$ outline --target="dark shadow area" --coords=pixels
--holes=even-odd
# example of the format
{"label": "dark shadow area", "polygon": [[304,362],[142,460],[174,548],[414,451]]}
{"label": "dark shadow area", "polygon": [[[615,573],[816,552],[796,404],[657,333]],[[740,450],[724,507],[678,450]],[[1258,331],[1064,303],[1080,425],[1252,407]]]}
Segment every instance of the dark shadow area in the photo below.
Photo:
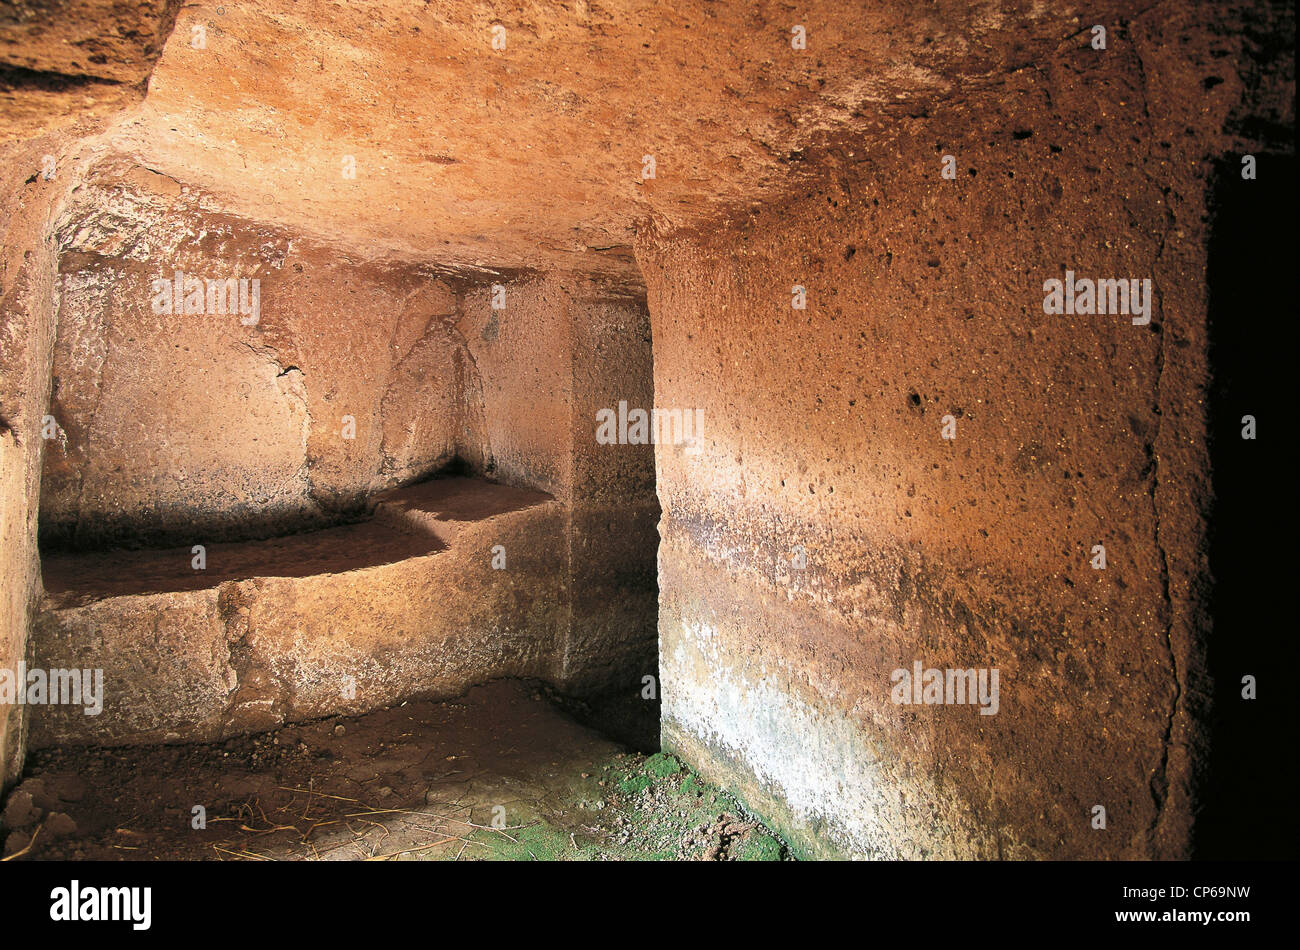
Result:
{"label": "dark shadow area", "polygon": [[193,547],[47,555],[41,559],[44,587],[57,606],[70,600],[210,589],[223,582],[261,577],[303,577],[342,573],[427,555],[448,548],[449,540],[438,535],[438,523],[480,521],[553,500],[549,494],[498,484],[481,478],[440,477],[378,494],[370,521],[256,541],[204,544],[202,569],[195,569]]}
{"label": "dark shadow area", "polygon": [[148,551],[209,541],[230,544],[279,539],[364,523],[374,515],[377,499],[388,491],[400,490],[444,479],[467,478],[491,475],[456,454],[447,461],[398,484],[396,489],[370,493],[361,490],[343,495],[312,494],[299,508],[279,509],[252,499],[232,504],[223,512],[209,512],[197,507],[179,509],[158,507],[149,511],[124,511],[58,522],[42,516],[38,526],[39,547],[43,556],[114,551]]}
{"label": "dark shadow area", "polygon": [[[1212,623],[1207,658],[1214,691],[1208,768],[1196,824],[1195,856],[1208,859],[1293,858],[1298,850],[1294,798],[1296,764],[1295,617],[1290,611],[1294,578],[1295,513],[1294,418],[1296,370],[1296,163],[1294,155],[1260,154],[1256,180],[1242,180],[1240,155],[1221,162],[1212,199],[1213,227],[1209,249],[1210,452],[1215,499],[1210,518],[1209,565],[1215,580],[1211,601]],[[1257,699],[1243,699],[1243,680],[1255,676]],[[1256,439],[1243,439],[1244,415],[1255,418]]]}
{"label": "dark shadow area", "polygon": [[583,725],[589,727],[631,749],[644,754],[654,754],[661,750],[660,719],[661,702],[658,692],[657,661],[654,674],[656,683],[653,695],[649,695],[645,688],[608,691],[579,697],[562,693],[549,686],[543,687],[548,699]]}

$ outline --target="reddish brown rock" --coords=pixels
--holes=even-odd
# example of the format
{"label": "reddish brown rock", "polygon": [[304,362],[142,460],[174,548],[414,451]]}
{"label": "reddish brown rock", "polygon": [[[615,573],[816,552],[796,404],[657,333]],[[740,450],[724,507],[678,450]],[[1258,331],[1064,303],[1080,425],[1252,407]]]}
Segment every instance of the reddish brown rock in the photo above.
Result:
{"label": "reddish brown rock", "polygon": [[[1190,852],[1210,707],[1207,669],[1210,349],[1206,271],[1216,178],[1243,155],[1293,151],[1294,12],[1284,3],[942,5],[816,0],[803,7],[630,0],[489,7],[249,3],[9,4],[0,13],[0,483],[0,668],[25,661],[104,668],[114,700],[95,718],[63,708],[8,709],[0,720],[0,785],[17,775],[28,728],[37,744],[207,738],[458,689],[492,676],[535,675],[572,691],[638,690],[662,663],[665,743],[777,822],[802,854],[880,857],[1184,857]],[[893,703],[891,675],[919,660],[926,667],[997,668],[999,710]],[[1150,316],[1043,313],[1044,282],[1066,274],[1151,280]],[[258,314],[157,312],[154,281],[174,275],[259,282]],[[602,445],[596,423],[619,406],[701,416],[690,439]],[[456,515],[434,504],[449,472],[469,474]],[[194,543],[211,557],[202,579],[185,567]],[[1089,825],[1097,804],[1108,809],[1104,835]],[[38,521],[48,594],[41,602]]]}
{"label": "reddish brown rock", "polygon": [[[567,615],[563,572],[564,522],[561,508],[545,494],[463,479],[444,479],[385,496],[371,522],[266,541],[212,545],[204,550],[204,570],[195,570],[189,549],[46,558],[47,601],[36,631],[34,665],[47,669],[104,670],[101,702],[43,708],[31,726],[33,747],[70,743],[130,744],[153,741],[208,740],[336,713],[372,710],[417,696],[452,697],[474,683],[501,676],[550,677]],[[510,555],[504,570],[493,569],[493,547],[501,544]]]}
{"label": "reddish brown rock", "polygon": [[[659,448],[661,642],[665,743],[782,820],[806,853],[890,857],[1186,857],[1205,731],[1206,541],[1206,198],[1215,157],[1237,146],[1224,132],[1232,94],[1189,108],[1161,100],[1194,69],[1226,71],[1195,23],[1150,13],[1112,36],[1104,66],[1083,45],[1051,59],[1047,73],[1027,72],[901,126],[886,149],[827,148],[824,178],[805,195],[711,232],[659,231],[641,243],[655,342],[657,403],[707,409],[702,453],[689,459]],[[1044,282],[1065,272],[1150,278],[1154,300],[1148,324],[1128,315],[1045,315]],[[1000,669],[1000,709],[985,717],[974,708],[895,704],[891,673],[923,667]],[[1107,833],[1090,826],[1094,805],[1107,808]],[[941,177],[943,155],[956,156],[957,178]],[[1094,571],[1095,544],[1106,546],[1107,569]],[[805,288],[806,310],[793,307],[794,288]]]}
{"label": "reddish brown rock", "polygon": [[142,0],[126,3],[103,0],[68,0],[58,3],[18,0],[0,5],[0,105],[5,119],[0,124],[0,144],[40,136],[87,120],[108,119],[143,98],[145,83],[172,29],[180,0]]}

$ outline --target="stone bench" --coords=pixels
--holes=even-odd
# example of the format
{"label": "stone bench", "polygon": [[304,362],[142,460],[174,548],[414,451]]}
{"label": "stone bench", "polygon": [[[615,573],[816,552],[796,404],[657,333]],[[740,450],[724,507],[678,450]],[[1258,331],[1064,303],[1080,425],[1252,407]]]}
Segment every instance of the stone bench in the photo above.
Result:
{"label": "stone bench", "polygon": [[[553,678],[569,616],[566,509],[549,495],[472,478],[445,478],[383,493],[367,522],[260,541],[205,545],[206,570],[194,570],[191,549],[97,552],[45,557],[42,567],[45,592],[34,635],[32,668],[104,670],[103,711],[91,717],[78,705],[47,705],[31,710],[30,745],[35,749],[64,743],[104,745],[209,740],[329,715],[361,713],[413,698],[445,698],[498,676]],[[504,548],[504,568],[493,568],[495,546]]]}

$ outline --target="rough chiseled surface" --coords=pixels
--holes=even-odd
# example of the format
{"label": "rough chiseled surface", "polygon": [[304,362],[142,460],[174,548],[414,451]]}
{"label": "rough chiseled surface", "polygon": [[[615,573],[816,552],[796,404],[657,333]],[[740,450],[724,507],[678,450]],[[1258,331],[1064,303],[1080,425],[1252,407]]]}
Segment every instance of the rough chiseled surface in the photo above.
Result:
{"label": "rough chiseled surface", "polygon": [[[466,353],[456,331],[457,292],[424,269],[343,259],[285,232],[205,210],[205,196],[149,170],[111,164],[96,169],[67,213],[62,231],[52,411],[60,432],[47,448],[42,489],[42,536],[52,542],[100,545],[124,541],[193,542],[321,524],[364,507],[368,494],[431,472],[455,458],[466,405]],[[224,312],[177,312],[191,292],[186,280],[247,282],[230,293]],[[153,281],[173,281],[180,272],[182,292],[158,301]],[[200,292],[204,311],[222,303]]]}
{"label": "rough chiseled surface", "polygon": [[[631,288],[641,283],[629,253],[637,223],[654,214],[678,224],[780,194],[800,172],[806,148],[833,132],[878,137],[896,123],[1038,61],[1137,4],[952,3],[932,8],[895,0],[863,4],[818,0],[804,4],[634,0],[413,5],[395,0],[358,5],[248,0],[235,4],[201,3],[184,7],[152,77],[146,102],[118,125],[114,147],[218,195],[224,207],[247,218],[282,222],[341,243],[472,266],[518,266],[597,273]],[[795,25],[805,28],[807,49],[790,46]],[[504,28],[504,49],[493,49],[493,26]],[[646,155],[655,158],[654,178],[642,178]],[[355,177],[343,177],[346,158],[354,159]],[[195,28],[203,29],[203,48],[194,47]]]}
{"label": "rough chiseled surface", "polygon": [[[0,510],[0,665],[11,669],[27,655],[29,630],[39,594],[37,519],[42,450],[41,423],[49,403],[54,329],[54,300],[58,262],[52,227],[93,153],[93,141],[108,121],[144,97],[144,84],[174,23],[178,0],[124,4],[90,0],[55,3],[39,0],[0,3],[0,207],[0,486],[4,502]],[[23,707],[13,706],[0,712],[0,790],[7,786],[22,767],[26,726]]]}
{"label": "rough chiseled surface", "polygon": [[142,99],[147,79],[175,23],[181,0],[2,0],[0,8],[0,145],[70,129],[89,120],[109,120]]}
{"label": "rough chiseled surface", "polygon": [[[5,506],[0,664],[22,658],[37,585],[36,505],[52,542],[170,541],[190,523],[218,538],[348,518],[373,505],[372,493],[427,474],[452,457],[508,485],[548,492],[553,502],[479,522],[435,552],[396,546],[366,565],[338,573],[299,551],[297,569],[239,570],[213,587],[127,593],[78,605],[48,599],[36,652],[70,664],[97,651],[175,660],[119,674],[175,723],[103,722],[138,739],[218,734],[339,710],[337,653],[366,670],[366,703],[464,682],[495,669],[629,689],[652,664],[655,574],[667,744],[776,820],[803,853],[885,857],[1182,857],[1188,850],[1206,713],[1206,249],[1214,168],[1241,153],[1294,149],[1294,12],[1287,3],[902,3],[522,2],[514,4],[104,3],[0,3],[0,187],[0,486],[25,503]],[[147,282],[178,265],[201,276],[264,277],[263,319],[257,329],[152,317]],[[1151,325],[1116,316],[1044,317],[1041,283],[1066,271],[1153,280]],[[1001,669],[1000,710],[891,704],[889,672],[912,664]],[[593,413],[620,402],[703,411],[704,430],[694,446],[596,446]],[[529,577],[527,605],[483,583],[485,527],[519,519],[505,548]],[[334,528],[367,553],[358,531],[421,526],[420,507],[380,507],[369,528]],[[20,763],[22,723],[12,710],[0,730],[0,784]],[[442,581],[480,631],[452,643]],[[42,489],[39,425],[51,400],[65,437],[47,446]],[[42,743],[62,729],[58,715],[32,717]],[[533,634],[491,627],[524,611]],[[449,672],[439,680],[429,645],[449,650]],[[357,416],[357,439],[340,442],[341,414]],[[1108,808],[1108,831],[1090,829],[1095,804]],[[1088,566],[1096,543],[1107,545],[1107,570]],[[807,288],[807,310],[790,309],[792,286]],[[649,531],[662,510],[657,573]],[[1106,49],[1090,45],[1093,23],[1107,26]],[[363,632],[341,636],[331,612]]]}
{"label": "rough chiseled surface", "polygon": [[[552,677],[568,618],[565,574],[556,570],[566,543],[563,507],[543,493],[456,477],[381,495],[373,521],[268,541],[213,546],[206,551],[206,570],[194,571],[189,549],[161,550],[113,558],[91,553],[45,558],[46,599],[34,633],[34,664],[44,669],[103,669],[103,711],[91,717],[79,706],[49,706],[33,717],[30,742],[36,748],[66,743],[133,744],[162,741],[204,741],[332,714],[378,709],[416,696],[445,698],[498,676]],[[504,571],[492,568],[491,547],[502,543],[512,554]]]}
{"label": "rough chiseled surface", "polygon": [[[0,322],[0,587],[0,668],[12,669],[26,656],[30,624],[39,594],[39,565],[37,545],[37,515],[41,473],[42,419],[49,402],[54,335],[53,303],[57,278],[57,251],[47,223],[62,208],[74,176],[48,181],[34,173],[50,150],[62,147],[54,136],[45,136],[17,146],[0,146],[5,161],[0,163]],[[0,789],[19,771],[24,753],[25,709],[13,706],[0,709]]]}
{"label": "rough chiseled surface", "polygon": [[[1104,63],[1084,44],[1006,82],[995,97],[974,97],[907,124],[887,149],[831,150],[820,187],[723,232],[648,235],[641,248],[654,330],[657,404],[708,407],[702,453],[688,460],[659,449],[661,635],[665,742],[775,816],[808,853],[883,857],[1186,857],[1206,710],[1205,649],[1206,380],[1205,196],[1218,155],[1252,145],[1224,132],[1244,91],[1225,42],[1205,35],[1195,17],[1157,10],[1112,33]],[[1045,316],[1043,282],[1070,269],[1081,275],[1151,278],[1154,299],[1149,326],[1134,325],[1128,315]],[[975,706],[895,705],[891,671],[925,667],[1000,669],[1000,711],[984,717]],[[1200,96],[1204,75],[1226,76],[1219,97]],[[956,155],[957,180],[940,177],[942,155]],[[1091,828],[1093,806],[1107,808],[1107,831]],[[1107,569],[1093,570],[1094,544],[1106,546]],[[793,286],[806,287],[807,309],[792,309]]]}

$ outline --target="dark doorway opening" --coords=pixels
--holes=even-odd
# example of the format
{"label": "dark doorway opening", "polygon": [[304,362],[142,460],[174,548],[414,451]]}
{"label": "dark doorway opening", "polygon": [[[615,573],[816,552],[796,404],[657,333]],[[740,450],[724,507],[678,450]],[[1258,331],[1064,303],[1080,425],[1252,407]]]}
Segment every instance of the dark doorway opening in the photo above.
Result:
{"label": "dark doorway opening", "polygon": [[[1212,631],[1206,656],[1214,690],[1208,769],[1196,825],[1195,855],[1215,859],[1273,858],[1293,855],[1296,848],[1295,789],[1295,667],[1294,562],[1295,528],[1294,409],[1296,402],[1296,161],[1293,155],[1259,154],[1256,179],[1243,180],[1240,155],[1221,162],[1212,196],[1213,229],[1208,254],[1210,361],[1209,441],[1215,498],[1210,518],[1209,565],[1215,581],[1211,598]],[[1245,676],[1255,676],[1257,699],[1242,698]],[[1244,439],[1245,416],[1254,417],[1256,438]]]}

